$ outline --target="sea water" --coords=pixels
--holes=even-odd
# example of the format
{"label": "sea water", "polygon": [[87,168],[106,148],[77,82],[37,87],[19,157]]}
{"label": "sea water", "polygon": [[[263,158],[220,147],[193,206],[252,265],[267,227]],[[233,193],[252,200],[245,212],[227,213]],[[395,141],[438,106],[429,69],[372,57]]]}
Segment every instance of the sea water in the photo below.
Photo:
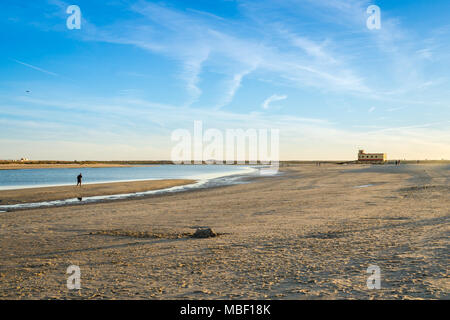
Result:
{"label": "sea water", "polygon": [[190,179],[196,181],[191,184],[156,190],[123,194],[107,195],[64,199],[60,200],[0,206],[0,212],[8,210],[45,207],[96,202],[103,200],[116,200],[155,194],[175,192],[198,188],[205,188],[214,186],[239,183],[243,182],[242,177],[257,175],[260,167],[256,167],[233,165],[160,165],[155,166],[116,167],[106,168],[71,168],[37,169],[0,170],[0,190],[31,188],[53,186],[76,185],[76,176],[81,172],[83,176],[83,184],[106,183],[132,181],[173,179]]}

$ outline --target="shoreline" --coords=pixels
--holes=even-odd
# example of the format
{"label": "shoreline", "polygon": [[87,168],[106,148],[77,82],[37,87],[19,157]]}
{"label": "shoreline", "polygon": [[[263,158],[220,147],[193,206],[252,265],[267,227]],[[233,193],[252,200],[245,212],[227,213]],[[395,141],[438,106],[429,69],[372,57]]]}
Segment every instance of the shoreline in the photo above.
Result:
{"label": "shoreline", "polygon": [[196,183],[196,180],[188,179],[166,179],[162,180],[148,180],[120,182],[104,183],[86,184],[79,187],[73,185],[69,186],[56,186],[18,189],[0,190],[0,207],[5,206],[46,202],[57,201],[63,201],[68,199],[94,197],[109,196],[135,193],[162,190],[170,188],[183,186]]}
{"label": "shoreline", "polygon": [[[236,177],[244,183],[253,182],[262,178],[268,178],[282,175],[286,178],[289,178],[289,167],[296,167],[300,164],[286,164],[279,168],[278,174],[271,176],[254,176],[243,173],[209,179],[187,179],[131,180],[91,183],[86,183],[80,188],[73,185],[59,185],[28,187],[12,189],[0,189],[0,212],[8,212],[46,208],[123,201],[131,201],[157,195],[165,195],[179,191],[189,192],[195,192],[200,190],[234,185],[236,183],[214,183],[207,185],[217,179],[228,177]],[[379,167],[363,165],[355,165],[355,169],[343,167],[347,172],[356,171],[364,171]],[[353,188],[358,188],[375,185],[367,185],[353,186]],[[421,164],[426,166],[437,165],[433,163]],[[399,174],[402,170],[398,167],[394,167]],[[192,186],[192,188],[182,188],[185,186]],[[11,208],[5,208],[5,206],[14,206]],[[327,165],[336,166],[330,163]],[[407,167],[402,167],[404,168],[408,171]]]}
{"label": "shoreline", "polygon": [[43,186],[30,187],[0,190],[0,212],[8,212],[56,207],[61,207],[77,205],[85,205],[99,203],[122,201],[131,201],[140,198],[146,198],[157,195],[166,195],[172,193],[195,191],[202,189],[208,189],[243,183],[247,183],[259,178],[251,173],[258,169],[252,168],[251,171],[204,179],[200,178],[161,179],[157,180],[151,179],[103,182],[84,184],[81,188],[74,185],[65,185]]}
{"label": "shoreline", "polygon": [[[1,186],[0,189],[0,193],[3,191],[17,191],[29,189],[55,188],[64,187],[70,187],[74,186],[74,182],[69,184],[61,184],[37,185],[15,186],[5,186],[7,187]],[[191,180],[195,181],[198,179],[191,179],[145,179],[123,180],[117,180],[101,182],[83,182],[81,186],[104,185],[116,183],[126,183],[143,182],[154,181],[177,180]]]}

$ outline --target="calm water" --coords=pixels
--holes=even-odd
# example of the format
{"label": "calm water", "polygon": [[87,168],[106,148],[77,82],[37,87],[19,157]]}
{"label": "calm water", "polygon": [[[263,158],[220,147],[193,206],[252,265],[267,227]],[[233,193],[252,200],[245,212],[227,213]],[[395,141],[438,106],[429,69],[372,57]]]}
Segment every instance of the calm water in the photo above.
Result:
{"label": "calm water", "polygon": [[247,166],[221,165],[161,165],[157,166],[122,167],[106,168],[80,168],[34,169],[8,170],[0,170],[0,190],[49,186],[76,185],[76,177],[80,172],[83,176],[83,184],[115,182],[120,181],[152,180],[165,179],[184,179],[207,180],[239,174],[251,173],[255,170]]}

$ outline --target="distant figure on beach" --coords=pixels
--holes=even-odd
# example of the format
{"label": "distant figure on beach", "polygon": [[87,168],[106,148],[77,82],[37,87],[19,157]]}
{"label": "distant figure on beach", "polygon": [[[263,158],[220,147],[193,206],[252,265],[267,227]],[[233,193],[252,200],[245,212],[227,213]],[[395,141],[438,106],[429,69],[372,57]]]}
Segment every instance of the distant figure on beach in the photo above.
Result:
{"label": "distant figure on beach", "polygon": [[80,173],[77,177],[77,187],[79,184],[81,188],[82,180],[82,174]]}

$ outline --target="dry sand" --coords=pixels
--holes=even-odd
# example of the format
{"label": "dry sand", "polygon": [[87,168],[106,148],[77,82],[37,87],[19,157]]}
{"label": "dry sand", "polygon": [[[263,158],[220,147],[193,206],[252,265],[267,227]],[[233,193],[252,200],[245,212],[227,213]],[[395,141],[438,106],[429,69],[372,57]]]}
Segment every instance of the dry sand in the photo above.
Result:
{"label": "dry sand", "polygon": [[[376,166],[301,165],[282,168],[284,176],[260,178],[253,183],[114,202],[0,213],[0,297],[16,299],[110,299],[114,298],[137,299],[255,299],[349,299],[409,299],[449,299],[450,166],[439,165]],[[78,265],[81,270],[81,290],[68,290],[66,286],[66,270],[69,265]],[[367,290],[367,266],[376,264],[381,268],[381,290]],[[209,226],[221,236],[205,239],[193,239],[188,236],[199,226]]]}
{"label": "dry sand", "polygon": [[128,182],[89,184],[84,184],[80,187],[75,185],[69,186],[31,188],[12,190],[0,190],[0,205],[7,205],[23,203],[39,202],[57,200],[62,200],[72,198],[80,198],[94,196],[134,193],[167,188],[194,183],[196,180],[180,179],[171,179],[169,180],[151,180]]}

